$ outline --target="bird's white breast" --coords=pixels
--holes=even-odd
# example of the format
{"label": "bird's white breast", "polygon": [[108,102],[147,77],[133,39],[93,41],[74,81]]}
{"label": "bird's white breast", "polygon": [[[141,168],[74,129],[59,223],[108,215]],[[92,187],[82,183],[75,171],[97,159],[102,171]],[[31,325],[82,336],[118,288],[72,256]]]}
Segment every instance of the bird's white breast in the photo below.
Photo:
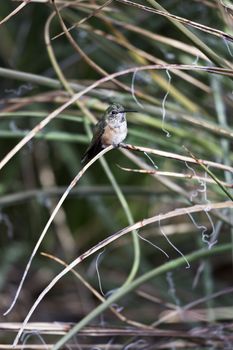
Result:
{"label": "bird's white breast", "polygon": [[123,142],[127,135],[127,125],[126,121],[122,123],[118,127],[114,129],[115,131],[115,133],[113,135],[113,139],[112,143],[116,145],[117,145],[122,142]]}
{"label": "bird's white breast", "polygon": [[122,122],[116,126],[112,127],[114,126],[108,125],[106,126],[104,134],[102,138],[102,143],[104,147],[108,146],[109,145],[117,146],[122,142],[123,142],[127,135],[127,122],[125,121],[123,122]]}

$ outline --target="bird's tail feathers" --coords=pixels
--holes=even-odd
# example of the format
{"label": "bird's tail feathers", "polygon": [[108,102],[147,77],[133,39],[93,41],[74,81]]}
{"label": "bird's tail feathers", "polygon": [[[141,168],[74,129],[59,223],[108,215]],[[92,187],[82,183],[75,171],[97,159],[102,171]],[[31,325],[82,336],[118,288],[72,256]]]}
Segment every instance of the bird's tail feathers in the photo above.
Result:
{"label": "bird's tail feathers", "polygon": [[81,163],[85,165],[88,162],[98,154],[103,148],[101,142],[101,141],[97,142],[96,142],[90,145],[84,154],[81,160]]}

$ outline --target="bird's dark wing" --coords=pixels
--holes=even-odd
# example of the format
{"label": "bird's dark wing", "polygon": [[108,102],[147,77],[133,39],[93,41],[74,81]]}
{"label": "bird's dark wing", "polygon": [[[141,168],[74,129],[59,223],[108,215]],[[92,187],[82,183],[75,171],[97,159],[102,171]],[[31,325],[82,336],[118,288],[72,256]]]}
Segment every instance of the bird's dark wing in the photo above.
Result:
{"label": "bird's dark wing", "polygon": [[103,119],[96,124],[94,128],[93,137],[91,141],[89,146],[83,156],[81,162],[85,164],[89,161],[101,151],[103,147],[102,146],[101,138],[104,132],[104,131],[106,124],[105,120]]}

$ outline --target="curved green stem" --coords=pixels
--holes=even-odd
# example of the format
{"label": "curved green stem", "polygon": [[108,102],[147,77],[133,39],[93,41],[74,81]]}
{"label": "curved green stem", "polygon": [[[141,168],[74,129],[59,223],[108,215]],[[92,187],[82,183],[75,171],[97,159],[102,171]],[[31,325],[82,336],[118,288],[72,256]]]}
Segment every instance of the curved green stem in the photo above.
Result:
{"label": "curved green stem", "polygon": [[[134,220],[131,211],[124,195],[120,187],[112,173],[105,159],[101,157],[101,163],[108,177],[121,204],[127,218],[129,224],[132,225],[134,224]],[[133,230],[132,233],[133,242],[134,256],[133,264],[130,272],[126,280],[123,285],[123,286],[128,284],[133,280],[137,273],[139,267],[140,261],[140,249],[139,238],[136,230]]]}
{"label": "curved green stem", "polygon": [[[181,257],[166,263],[148,272],[134,280],[133,282],[123,286],[108,298],[105,302],[101,304],[92,311],[85,317],[76,325],[63,337],[53,346],[52,350],[57,350],[63,347],[72,337],[92,320],[109,307],[113,303],[114,303],[127,294],[135,289],[142,284],[153,278],[165,273],[171,270],[179,267],[186,264],[185,260]],[[232,249],[231,243],[220,245],[215,247],[210,250],[203,249],[193,252],[186,256],[187,260],[191,263],[201,258],[204,258],[218,254],[228,251]]]}
{"label": "curved green stem", "polygon": [[[72,88],[70,86],[61,70],[57,61],[51,45],[49,34],[49,28],[51,21],[55,14],[52,14],[49,18],[46,24],[45,31],[45,39],[47,46],[48,54],[53,67],[59,79],[66,90],[71,96],[74,93]],[[134,222],[133,217],[128,204],[123,193],[107,163],[103,158],[100,158],[101,164],[109,180],[112,185],[126,215],[128,222],[131,226]],[[133,241],[134,255],[133,264],[130,272],[126,280],[123,285],[130,283],[136,275],[139,267],[140,259],[140,250],[139,239],[136,230],[132,232]],[[76,101],[76,103],[80,109],[87,113],[88,118],[93,121],[92,114],[90,117],[90,113],[83,105],[80,101]],[[62,19],[59,12],[55,6],[56,13],[62,25]],[[84,125],[88,133],[89,126],[84,121]]]}

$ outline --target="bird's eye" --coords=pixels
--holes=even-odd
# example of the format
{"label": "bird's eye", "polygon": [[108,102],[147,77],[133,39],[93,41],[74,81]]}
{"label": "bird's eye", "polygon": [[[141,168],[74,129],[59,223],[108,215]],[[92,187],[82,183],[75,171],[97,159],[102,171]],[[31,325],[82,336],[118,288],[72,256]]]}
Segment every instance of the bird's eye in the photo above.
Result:
{"label": "bird's eye", "polygon": [[117,114],[117,111],[113,110],[112,112],[112,116],[113,115]]}

